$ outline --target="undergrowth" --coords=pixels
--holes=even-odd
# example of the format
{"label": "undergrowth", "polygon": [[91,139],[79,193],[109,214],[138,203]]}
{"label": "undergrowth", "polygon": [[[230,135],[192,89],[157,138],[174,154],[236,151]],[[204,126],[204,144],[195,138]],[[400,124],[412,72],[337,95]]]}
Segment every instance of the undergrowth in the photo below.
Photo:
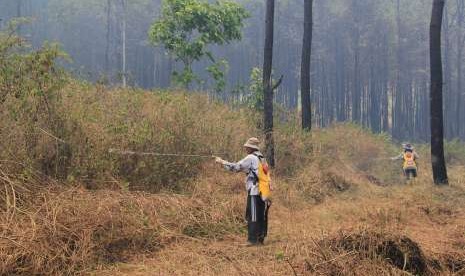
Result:
{"label": "undergrowth", "polygon": [[[136,256],[162,254],[166,248],[193,243],[193,249],[209,256],[206,260],[198,258],[201,265],[213,260],[216,267],[208,272],[215,274],[221,272],[221,261],[240,274],[248,268],[254,252],[233,248],[232,254],[242,262],[233,260],[223,248],[216,249],[220,257],[213,258],[204,246],[245,236],[244,209],[245,202],[243,176],[224,172],[212,162],[211,154],[233,161],[243,157],[242,143],[251,136],[261,136],[257,126],[261,116],[246,108],[232,108],[202,95],[173,91],[158,92],[96,86],[71,79],[55,65],[56,59],[63,56],[55,46],[46,46],[36,51],[27,51],[21,38],[1,33],[0,43],[0,274],[45,275],[86,274],[118,262],[129,262]],[[427,166],[429,159],[426,147],[420,147],[420,177],[405,186],[399,164],[390,160],[400,149],[385,134],[374,134],[353,124],[340,124],[306,133],[299,130],[296,114],[277,115],[275,135],[277,166],[273,172],[274,192],[271,219],[282,233],[271,232],[281,238],[273,248],[279,253],[263,251],[257,260],[272,262],[264,274],[286,274],[284,267],[310,275],[369,275],[380,274],[401,275],[406,272],[417,275],[462,273],[465,268],[463,260],[465,229],[462,216],[465,194],[465,172],[460,165],[464,161],[463,146],[457,141],[448,144],[448,160],[453,163],[450,187],[433,187]],[[191,273],[201,266],[192,261],[192,253],[183,248],[178,254],[187,254],[192,262],[177,265],[177,255],[164,264],[169,272],[191,268]],[[205,157],[157,156],[149,153],[199,154]]]}

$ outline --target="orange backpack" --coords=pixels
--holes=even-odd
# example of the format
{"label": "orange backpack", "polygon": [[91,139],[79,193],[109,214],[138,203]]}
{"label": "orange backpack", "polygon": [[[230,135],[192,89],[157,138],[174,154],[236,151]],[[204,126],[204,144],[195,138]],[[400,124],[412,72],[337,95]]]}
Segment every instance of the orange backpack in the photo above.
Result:
{"label": "orange backpack", "polygon": [[404,170],[409,169],[417,169],[417,166],[415,160],[415,156],[413,152],[406,151],[408,152],[405,152],[403,157],[404,161],[403,168]]}

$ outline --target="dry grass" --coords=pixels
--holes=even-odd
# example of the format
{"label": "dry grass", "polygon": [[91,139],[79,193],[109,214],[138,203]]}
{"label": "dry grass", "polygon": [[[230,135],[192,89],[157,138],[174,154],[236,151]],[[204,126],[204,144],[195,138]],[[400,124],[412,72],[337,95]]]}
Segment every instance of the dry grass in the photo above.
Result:
{"label": "dry grass", "polygon": [[0,223],[0,260],[0,275],[21,274],[61,275],[66,274],[85,273],[99,265],[129,260],[134,254],[148,254],[161,250],[169,244],[192,240],[201,240],[220,239],[226,235],[242,233],[242,208],[238,209],[240,198],[234,196],[224,203],[214,194],[192,196],[168,194],[151,194],[103,190],[91,191],[85,189],[51,185],[47,188],[35,190],[34,200],[24,207],[19,206],[2,211],[0,216],[8,219]]}
{"label": "dry grass", "polygon": [[[460,167],[451,167],[451,185],[447,187],[436,187],[430,182],[431,177],[426,168],[421,170],[419,179],[406,185],[401,180],[398,164],[383,160],[379,163],[370,162],[370,156],[389,156],[397,151],[381,137],[368,134],[350,126],[337,126],[323,133],[315,132],[312,141],[325,141],[326,152],[335,155],[335,161],[327,164],[326,153],[311,150],[308,156],[296,156],[306,162],[299,162],[299,169],[293,173],[281,172],[275,177],[276,191],[270,217],[270,236],[266,246],[254,248],[243,247],[244,235],[231,234],[222,240],[197,241],[193,240],[174,243],[149,257],[136,256],[134,260],[99,270],[94,273],[108,275],[318,275],[464,275],[465,249],[463,241],[465,234],[465,187]],[[198,177],[206,184],[197,190],[211,191],[218,188],[225,201],[231,194],[240,193],[241,180],[209,169]],[[302,149],[307,142],[293,137],[288,147]],[[387,176],[388,166],[392,166],[393,175]],[[280,156],[282,162],[293,164],[294,160],[287,160]],[[337,152],[338,145],[345,149]],[[366,147],[367,143],[377,145]],[[346,141],[355,141],[348,145]]]}
{"label": "dry grass", "polygon": [[[319,166],[320,161],[316,158],[314,162],[307,161],[302,172],[292,176],[287,174],[275,176],[276,187],[274,204],[271,209],[270,236],[266,246],[254,248],[243,247],[244,235],[230,234],[219,240],[192,240],[173,243],[150,256],[135,256],[134,260],[95,271],[96,275],[288,275],[461,275],[464,271],[464,245],[465,225],[464,221],[465,185],[454,177],[450,187],[433,187],[429,173],[424,170],[416,182],[407,185],[386,182],[387,185],[379,185],[366,177],[366,172],[353,165],[349,168],[338,161],[326,169]],[[242,179],[215,171],[208,167],[200,177],[202,185],[196,187],[196,191],[216,192],[224,201],[228,201],[230,196],[240,193]],[[346,135],[352,131],[343,132],[341,126],[332,135]],[[456,177],[460,168],[452,168]],[[388,155],[387,151],[379,150],[379,154]],[[323,200],[314,200],[315,196]],[[312,197],[308,197],[308,189]],[[340,189],[341,185],[348,188]]]}
{"label": "dry grass", "polygon": [[[9,160],[23,163],[49,176],[70,182],[84,183],[90,188],[125,188],[157,192],[164,189],[179,191],[183,189],[182,181],[197,175],[204,158],[155,157],[109,153],[110,149],[141,152],[200,154],[206,155],[239,152],[242,144],[249,136],[257,134],[249,122],[251,117],[245,110],[234,111],[224,105],[215,102],[202,95],[189,95],[179,92],[151,92],[135,90],[109,90],[74,82],[71,82],[59,92],[53,103],[54,121],[38,111],[38,118],[20,115],[29,111],[23,107],[24,103],[11,96],[0,111],[0,160]],[[32,99],[28,106],[36,101]],[[230,158],[238,156],[225,156]]]}
{"label": "dry grass", "polygon": [[[454,166],[450,168],[451,186],[434,188],[428,166],[428,154],[423,150],[419,179],[406,185],[402,181],[399,164],[386,159],[397,153],[396,148],[386,136],[372,134],[353,125],[340,125],[306,134],[301,133],[293,123],[279,125],[276,134],[278,167],[274,172],[275,193],[270,215],[270,236],[265,247],[242,247],[245,240],[243,175],[224,172],[207,159],[163,159],[134,156],[115,156],[108,153],[109,147],[145,151],[204,153],[225,152],[225,158],[237,160],[241,157],[241,145],[246,138],[257,133],[249,123],[250,115],[242,110],[233,110],[199,95],[152,93],[140,91],[107,90],[80,84],[69,84],[62,93],[57,109],[63,129],[59,137],[67,142],[67,146],[61,145],[53,138],[38,131],[37,126],[49,130],[46,122],[17,124],[8,113],[1,113],[0,135],[2,139],[0,154],[0,196],[0,274],[49,275],[72,274],[123,275],[387,275],[429,274],[460,275],[465,273],[465,170],[460,165],[460,151],[454,154]],[[135,192],[141,189],[158,193]]]}
{"label": "dry grass", "polygon": [[280,187],[276,193],[288,193],[286,198],[277,197],[271,210],[270,235],[266,246],[255,248],[243,247],[244,235],[229,235],[222,240],[197,241],[193,240],[174,243],[148,257],[136,256],[131,262],[121,263],[117,266],[99,270],[95,274],[114,275],[271,275],[364,275],[410,275],[462,275],[464,266],[464,248],[463,239],[465,232],[463,209],[463,195],[458,197],[465,187],[435,188],[428,185],[389,187],[378,187],[374,190],[364,191],[364,185],[373,185],[368,182],[361,182],[358,190],[331,196],[317,205],[304,204],[299,193],[286,191],[287,187]]}
{"label": "dry grass", "polygon": [[242,157],[241,145],[246,138],[258,135],[259,117],[244,109],[232,109],[199,94],[113,89],[80,83],[67,79],[53,63],[60,54],[55,47],[45,47],[38,51],[22,52],[22,39],[7,40],[0,33],[1,52],[5,56],[0,82],[0,275],[13,275],[267,275],[465,275],[465,146],[457,140],[446,145],[451,185],[437,188],[430,182],[428,146],[420,146],[420,177],[407,185],[400,174],[400,164],[388,160],[398,150],[386,135],[375,135],[357,126],[344,124],[302,134],[291,112],[279,111],[275,135],[278,168],[272,173],[276,189],[270,215],[270,234],[264,247],[244,247],[245,234],[243,176],[224,172],[207,159],[111,154],[110,149],[160,153],[219,154],[230,160]]}

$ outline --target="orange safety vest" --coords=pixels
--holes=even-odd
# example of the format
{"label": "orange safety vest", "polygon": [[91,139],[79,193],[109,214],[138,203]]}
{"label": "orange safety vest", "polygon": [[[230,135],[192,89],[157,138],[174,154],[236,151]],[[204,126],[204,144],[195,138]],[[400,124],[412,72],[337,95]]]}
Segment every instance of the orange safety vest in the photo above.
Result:
{"label": "orange safety vest", "polygon": [[417,169],[417,165],[415,161],[415,156],[413,152],[405,152],[403,156],[404,161],[403,166],[403,168],[404,170],[409,169]]}

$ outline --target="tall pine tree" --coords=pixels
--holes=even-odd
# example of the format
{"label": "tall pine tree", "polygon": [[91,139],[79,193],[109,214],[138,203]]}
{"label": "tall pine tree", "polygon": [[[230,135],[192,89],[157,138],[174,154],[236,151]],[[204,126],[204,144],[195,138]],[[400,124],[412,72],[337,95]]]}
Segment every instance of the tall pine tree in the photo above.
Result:
{"label": "tall pine tree", "polygon": [[302,49],[301,72],[301,93],[302,115],[302,128],[305,130],[311,130],[312,113],[311,106],[311,101],[310,86],[311,78],[310,74],[311,64],[312,40],[313,18],[313,0],[304,0],[304,29]]}
{"label": "tall pine tree", "polygon": [[442,98],[443,82],[442,60],[441,51],[441,32],[443,13],[445,2],[445,0],[434,0],[433,3],[430,27],[430,62],[431,76],[430,107],[431,135],[431,155],[433,174],[434,183],[439,185],[444,184],[448,184],[447,172],[444,155],[444,146],[443,107],[443,96]]}
{"label": "tall pine tree", "polygon": [[275,163],[274,152],[273,123],[273,94],[272,75],[273,52],[274,30],[274,20],[275,0],[267,0],[266,4],[265,37],[264,53],[263,74],[264,102],[264,123],[265,145],[265,155],[271,167],[274,167]]}

